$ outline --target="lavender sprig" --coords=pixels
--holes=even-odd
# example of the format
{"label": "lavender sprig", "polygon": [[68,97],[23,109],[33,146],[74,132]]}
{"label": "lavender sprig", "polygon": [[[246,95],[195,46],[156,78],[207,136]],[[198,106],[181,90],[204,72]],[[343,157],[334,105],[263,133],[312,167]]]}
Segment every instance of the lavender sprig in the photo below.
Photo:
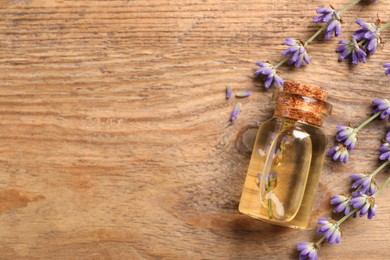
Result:
{"label": "lavender sprig", "polygon": [[382,31],[390,27],[390,23],[382,25],[379,19],[374,23],[367,23],[360,19],[357,19],[356,22],[362,28],[356,31],[355,31],[350,41],[344,40],[339,41],[340,46],[336,50],[337,53],[340,53],[339,57],[339,61],[347,59],[354,65],[358,65],[359,62],[365,63],[367,55],[374,55],[375,52],[378,46],[382,43],[381,32]]}
{"label": "lavender sprig", "polygon": [[[329,39],[333,33],[336,37],[340,36],[342,30],[341,27],[341,15],[355,5],[363,0],[354,0],[342,9],[338,11],[333,8],[319,8],[315,11],[321,15],[312,20],[317,23],[324,23],[324,25],[313,34],[309,39],[304,42],[291,38],[286,38],[285,44],[290,47],[281,53],[284,57],[280,62],[274,65],[268,62],[258,62],[256,63],[260,68],[253,74],[258,77],[263,76],[265,87],[268,88],[272,85],[281,86],[283,85],[284,81],[276,70],[282,65],[288,61],[288,65],[294,65],[300,68],[304,60],[308,65],[311,61],[307,52],[307,46],[311,44],[321,33],[325,31],[325,38]],[[363,59],[360,52],[360,60]]]}
{"label": "lavender sprig", "polygon": [[[330,200],[330,204],[334,205],[334,212],[338,213],[343,212],[344,216],[337,221],[329,218],[320,218],[318,222],[321,226],[316,232],[323,235],[315,243],[309,242],[302,242],[298,243],[297,249],[299,252],[299,259],[318,259],[318,251],[322,243],[326,241],[330,244],[338,244],[341,240],[341,230],[340,228],[341,224],[351,217],[355,217],[357,214],[362,217],[367,215],[367,219],[371,219],[377,214],[377,209],[376,198],[380,193],[390,182],[390,177],[377,189],[370,190],[370,186],[373,184],[375,176],[390,164],[390,160],[387,160],[370,174],[353,174],[349,177],[353,182],[352,187],[354,190],[352,196],[336,195]],[[386,141],[390,141],[390,130],[386,135]]]}
{"label": "lavender sprig", "polygon": [[[358,138],[358,132],[368,124],[382,114],[384,110],[378,109],[374,107],[374,114],[358,126],[359,127],[353,128],[349,126],[338,125],[337,130],[336,139],[339,143],[335,146],[329,149],[326,156],[330,156],[335,161],[341,161],[347,164],[349,156],[349,151],[354,150],[357,144]],[[374,106],[379,102],[373,101]],[[381,109],[384,106],[380,106]],[[382,116],[379,118],[383,119]],[[389,109],[390,112],[390,107]],[[389,105],[390,106],[390,102]]]}
{"label": "lavender sprig", "polygon": [[[334,212],[340,212],[344,211],[344,216],[337,221],[329,218],[321,218],[318,220],[318,224],[323,225],[316,232],[323,235],[315,243],[309,242],[299,242],[297,246],[297,251],[299,251],[299,259],[318,259],[318,252],[323,242],[326,241],[330,244],[338,244],[341,240],[341,230],[340,228],[341,224],[358,213],[360,217],[367,215],[367,219],[371,219],[376,215],[377,211],[376,198],[380,193],[390,182],[390,177],[388,177],[386,181],[372,195],[361,193],[354,197],[349,197],[341,195],[336,195],[331,199],[330,203],[335,206]],[[373,177],[390,164],[390,161],[386,161],[373,172],[369,175]]]}

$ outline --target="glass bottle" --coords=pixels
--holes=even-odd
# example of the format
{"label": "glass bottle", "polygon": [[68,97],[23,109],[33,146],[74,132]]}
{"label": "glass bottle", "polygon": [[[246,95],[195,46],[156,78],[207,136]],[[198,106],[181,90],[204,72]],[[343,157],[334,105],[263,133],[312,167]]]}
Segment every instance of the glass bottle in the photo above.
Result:
{"label": "glass bottle", "polygon": [[304,229],[308,226],[321,171],[325,155],[327,139],[320,128],[325,117],[331,113],[332,106],[326,102],[327,92],[319,88],[294,82],[285,82],[283,91],[275,92],[273,98],[275,105],[274,117],[262,124],[258,131],[247,173],[239,206],[239,211],[244,214],[274,224],[295,228]]}

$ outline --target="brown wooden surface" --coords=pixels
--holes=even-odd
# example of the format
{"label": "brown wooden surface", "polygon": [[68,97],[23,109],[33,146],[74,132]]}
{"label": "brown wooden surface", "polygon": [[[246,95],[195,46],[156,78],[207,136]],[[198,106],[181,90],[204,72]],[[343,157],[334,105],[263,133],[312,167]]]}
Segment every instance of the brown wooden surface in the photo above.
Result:
{"label": "brown wooden surface", "polygon": [[[316,218],[332,214],[328,202],[330,196],[347,190],[349,173],[371,170],[377,166],[377,150],[386,128],[386,122],[371,124],[361,132],[359,148],[352,153],[350,164],[344,165],[326,161],[309,230],[301,231],[272,226],[239,214],[237,208],[257,126],[272,115],[271,91],[265,91],[252,76],[257,60],[277,61],[284,47],[282,43],[286,37],[307,38],[320,27],[311,21],[317,7],[326,5],[328,1],[282,0],[272,1],[260,0],[236,1],[122,0],[99,1],[67,0],[0,0],[0,15],[0,254],[1,259],[275,259],[296,259],[295,245],[300,241],[309,241],[315,237]],[[281,68],[284,78],[317,85],[328,90],[334,109],[324,128],[332,143],[336,124],[359,123],[370,111],[370,103],[374,98],[390,96],[389,77],[384,77],[382,66],[385,61],[390,62],[390,46],[380,49],[366,64],[355,67],[337,62],[336,39],[328,41],[317,41],[310,48],[312,64],[301,69]],[[378,199],[378,216],[372,220],[356,219],[344,225],[342,243],[336,246],[325,246],[320,253],[322,259],[389,259],[390,193],[388,188]],[[358,17],[373,21],[378,14],[385,22],[390,22],[390,1],[379,0],[375,5],[360,4],[344,15],[344,38],[349,37],[358,27],[353,21]],[[236,90],[250,89],[254,92],[250,98],[242,100],[242,113],[235,124],[225,127],[236,100],[224,101],[224,90],[229,83]],[[349,0],[331,0],[336,9],[344,6]],[[385,41],[390,40],[388,31],[382,35]]]}

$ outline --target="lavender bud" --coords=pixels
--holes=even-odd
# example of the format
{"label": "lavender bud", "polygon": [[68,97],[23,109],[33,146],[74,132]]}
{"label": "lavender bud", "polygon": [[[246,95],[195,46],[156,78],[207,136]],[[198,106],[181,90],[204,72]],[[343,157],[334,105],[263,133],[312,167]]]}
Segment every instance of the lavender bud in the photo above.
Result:
{"label": "lavender bud", "polygon": [[232,95],[232,88],[233,87],[229,86],[226,88],[226,99],[230,99]]}
{"label": "lavender bud", "polygon": [[237,118],[240,112],[241,108],[241,103],[240,103],[236,104],[236,105],[233,111],[232,112],[230,119],[231,122],[234,122]]}
{"label": "lavender bud", "polygon": [[243,91],[238,91],[240,92],[236,93],[236,97],[238,98],[242,98],[249,97],[251,95],[251,91],[247,90]]}

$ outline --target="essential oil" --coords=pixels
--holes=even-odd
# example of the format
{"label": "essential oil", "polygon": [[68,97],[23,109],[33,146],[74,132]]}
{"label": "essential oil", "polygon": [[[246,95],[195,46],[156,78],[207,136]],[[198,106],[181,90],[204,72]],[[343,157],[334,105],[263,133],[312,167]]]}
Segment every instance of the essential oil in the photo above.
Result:
{"label": "essential oil", "polygon": [[276,92],[273,98],[276,105],[274,117],[262,124],[258,131],[247,174],[239,206],[239,212],[270,223],[289,227],[305,229],[309,222],[315,195],[325,155],[327,140],[320,128],[326,115],[331,113],[331,105],[326,102],[327,92],[316,87],[293,82],[285,82],[284,91]]}

